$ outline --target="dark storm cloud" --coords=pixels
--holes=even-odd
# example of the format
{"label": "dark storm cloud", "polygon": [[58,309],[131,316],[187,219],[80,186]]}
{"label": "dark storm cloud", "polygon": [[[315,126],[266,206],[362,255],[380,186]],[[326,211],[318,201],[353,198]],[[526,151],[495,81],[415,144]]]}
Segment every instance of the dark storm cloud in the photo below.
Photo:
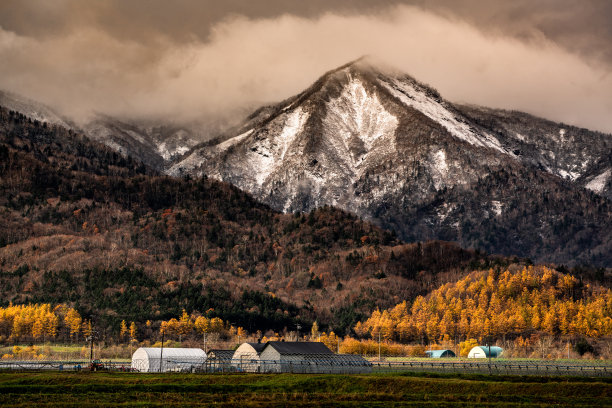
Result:
{"label": "dark storm cloud", "polygon": [[399,1],[337,0],[200,1],[124,0],[5,0],[0,3],[0,86],[55,105],[70,113],[82,115],[92,110],[118,114],[149,116],[165,115],[195,118],[205,115],[218,115],[244,107],[279,100],[300,91],[323,72],[364,54],[371,54],[437,87],[449,99],[528,111],[555,119],[612,132],[612,77],[612,2],[604,0],[479,1],[475,0]]}
{"label": "dark storm cloud", "polygon": [[161,35],[176,41],[200,40],[205,42],[209,37],[211,28],[221,20],[239,15],[254,19],[276,17],[286,14],[315,19],[326,13],[373,15],[394,5],[412,5],[466,21],[487,32],[513,36],[527,40],[542,36],[574,52],[612,64],[612,1],[604,0],[411,0],[270,0],[263,1],[243,0],[206,0],[202,1],[184,0],[169,1],[165,0],[54,0],[5,0],[0,5],[0,24],[4,29],[28,36],[42,37],[52,34],[66,33],[78,27],[93,25],[115,36],[141,41],[153,41]]}

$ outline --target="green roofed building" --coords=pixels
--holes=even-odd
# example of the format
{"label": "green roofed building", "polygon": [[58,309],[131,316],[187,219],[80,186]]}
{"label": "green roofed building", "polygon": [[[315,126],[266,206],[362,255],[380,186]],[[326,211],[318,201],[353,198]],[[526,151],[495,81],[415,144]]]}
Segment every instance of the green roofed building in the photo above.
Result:
{"label": "green roofed building", "polygon": [[427,351],[425,352],[428,358],[447,358],[456,357],[456,354],[451,350],[446,349],[444,350],[433,350]]}

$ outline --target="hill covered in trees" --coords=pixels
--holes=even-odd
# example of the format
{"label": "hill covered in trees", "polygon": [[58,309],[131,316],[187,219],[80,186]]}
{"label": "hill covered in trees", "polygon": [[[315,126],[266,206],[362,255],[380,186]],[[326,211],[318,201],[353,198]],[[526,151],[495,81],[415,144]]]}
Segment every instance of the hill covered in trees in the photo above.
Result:
{"label": "hill covered in trees", "polygon": [[125,157],[68,129],[34,121],[16,112],[0,109],[0,212],[3,221],[0,230],[0,298],[3,304],[68,303],[87,319],[118,331],[120,321],[164,320],[181,315],[182,309],[221,318],[250,330],[291,327],[316,320],[342,333],[376,307],[386,307],[434,289],[438,284],[460,277],[467,270],[512,262],[442,242],[403,244],[391,233],[337,209],[325,207],[306,213],[280,214],[228,184],[201,178],[197,179],[164,177],[136,161]]}
{"label": "hill covered in trees", "polygon": [[515,268],[503,270],[476,271],[454,283],[446,283],[426,296],[419,296],[411,303],[404,301],[389,309],[374,311],[368,319],[357,324],[354,329],[358,336],[378,338],[379,333],[383,339],[405,342],[445,342],[475,338],[482,340],[528,338],[535,334],[554,336],[585,336],[593,338],[612,335],[612,291],[607,288],[586,283],[571,275],[562,273],[543,266]]}

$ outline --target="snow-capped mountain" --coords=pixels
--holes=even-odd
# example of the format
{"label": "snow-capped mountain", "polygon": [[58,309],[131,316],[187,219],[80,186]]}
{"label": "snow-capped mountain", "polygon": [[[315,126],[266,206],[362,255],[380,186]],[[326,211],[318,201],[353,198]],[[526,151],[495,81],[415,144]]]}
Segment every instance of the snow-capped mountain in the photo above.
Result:
{"label": "snow-capped mountain", "polygon": [[[257,112],[246,121],[234,137],[197,147],[170,168],[169,174],[204,175],[229,182],[251,193],[258,199],[282,211],[305,211],[324,205],[336,206],[396,230],[403,239],[414,240],[438,238],[458,241],[465,246],[474,246],[492,251],[530,256],[542,260],[571,261],[609,256],[610,244],[610,200],[596,199],[579,184],[605,196],[609,191],[609,176],[601,162],[610,157],[611,136],[544,121],[527,115],[454,105],[442,99],[437,92],[404,74],[376,67],[367,60],[358,60],[326,74],[307,90],[277,105]],[[591,244],[573,243],[582,232],[590,237]],[[578,211],[572,201],[579,201],[589,208],[588,212]],[[595,165],[602,169],[600,173],[591,173]]]}
{"label": "snow-capped mountain", "polygon": [[[182,172],[199,173],[231,182],[285,211],[306,210],[325,204],[337,205],[355,210],[367,201],[395,190],[401,190],[411,181],[394,179],[398,173],[417,175],[421,162],[427,165],[427,189],[434,191],[445,186],[466,183],[478,176],[461,163],[471,157],[485,164],[499,164],[498,153],[503,153],[503,160],[513,155],[491,134],[477,130],[463,119],[453,106],[443,101],[435,91],[420,84],[408,76],[389,76],[372,69],[367,62],[358,61],[327,74],[310,89],[278,106],[274,111],[237,136],[216,145],[198,149],[172,167],[170,173],[177,175]],[[462,152],[448,152],[448,145],[456,141],[466,146]],[[370,181],[376,175],[376,184]]]}
{"label": "snow-capped mountain", "polygon": [[[306,211],[325,205],[340,207],[395,231],[405,240],[445,239],[492,252],[528,256],[540,261],[581,262],[612,265],[612,136],[541,119],[525,113],[454,104],[444,100],[435,90],[402,73],[362,59],[329,72],[303,92],[276,105],[261,107],[236,127],[227,122],[183,125],[157,121],[122,120],[101,115],[76,129],[118,151],[174,176],[205,175],[234,184],[274,208],[285,212]],[[42,121],[76,127],[44,105],[11,94],[0,93],[0,104]]]}

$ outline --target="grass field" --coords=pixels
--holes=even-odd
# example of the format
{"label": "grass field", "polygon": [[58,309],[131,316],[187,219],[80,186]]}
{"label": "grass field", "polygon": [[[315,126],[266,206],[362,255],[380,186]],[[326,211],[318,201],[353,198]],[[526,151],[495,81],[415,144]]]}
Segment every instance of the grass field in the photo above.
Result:
{"label": "grass field", "polygon": [[91,406],[238,406],[245,407],[278,406],[304,407],[315,406],[361,406],[384,407],[415,406],[494,406],[499,407],[522,406],[566,406],[595,407],[612,406],[612,379],[595,379],[583,378],[413,374],[379,375],[298,375],[292,374],[270,375],[139,374],[125,373],[6,373],[0,373],[0,406],[76,407]]}

